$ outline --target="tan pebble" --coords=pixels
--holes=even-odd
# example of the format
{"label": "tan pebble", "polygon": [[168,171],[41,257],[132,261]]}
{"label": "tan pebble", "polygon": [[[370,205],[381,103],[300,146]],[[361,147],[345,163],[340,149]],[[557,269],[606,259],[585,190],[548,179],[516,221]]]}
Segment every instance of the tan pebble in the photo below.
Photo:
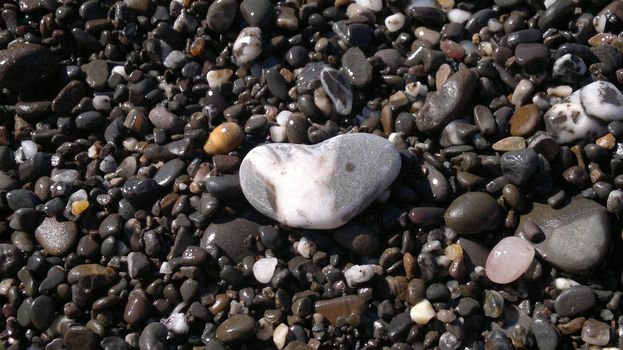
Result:
{"label": "tan pebble", "polygon": [[513,136],[521,136],[526,137],[532,135],[537,130],[538,130],[542,123],[542,119],[539,108],[535,104],[530,104],[521,107],[515,111],[509,121],[510,127],[510,134]]}
{"label": "tan pebble", "polygon": [[71,206],[71,213],[76,216],[80,214],[89,207],[89,202],[85,200],[81,200],[79,201],[74,201]]}
{"label": "tan pebble", "polygon": [[408,252],[406,252],[403,256],[403,264],[407,279],[412,280],[415,276],[415,275],[417,267],[416,261],[412,254]]}
{"label": "tan pebble", "polygon": [[526,148],[526,142],[523,137],[515,136],[511,136],[502,139],[493,144],[492,149],[499,152],[504,152],[520,150]]}
{"label": "tan pebble", "polygon": [[205,152],[211,155],[222,154],[226,154],[234,150],[244,142],[244,133],[241,127],[237,124],[233,122],[225,122],[216,127],[211,133],[206,143],[203,148]]}
{"label": "tan pebble", "polygon": [[596,140],[596,144],[609,151],[613,150],[616,145],[616,140],[612,134],[609,133],[601,137]]}
{"label": "tan pebble", "polygon": [[451,244],[444,249],[444,254],[451,260],[455,260],[463,255],[463,251],[462,247],[458,244]]}

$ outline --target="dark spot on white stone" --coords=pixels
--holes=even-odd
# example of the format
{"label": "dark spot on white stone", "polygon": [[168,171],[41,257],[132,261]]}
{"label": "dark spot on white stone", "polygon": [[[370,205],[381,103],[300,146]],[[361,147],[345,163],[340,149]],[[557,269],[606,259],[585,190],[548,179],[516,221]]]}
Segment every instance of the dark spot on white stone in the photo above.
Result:
{"label": "dark spot on white stone", "polygon": [[355,170],[355,166],[354,164],[350,162],[346,162],[345,167],[346,171],[349,172],[353,172]]}

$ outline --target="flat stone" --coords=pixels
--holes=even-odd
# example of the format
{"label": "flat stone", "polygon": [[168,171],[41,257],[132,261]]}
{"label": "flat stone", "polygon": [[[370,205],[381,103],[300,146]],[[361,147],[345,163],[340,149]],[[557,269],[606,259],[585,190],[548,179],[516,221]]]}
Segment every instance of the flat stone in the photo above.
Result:
{"label": "flat stone", "polygon": [[556,299],[554,303],[554,308],[559,317],[574,317],[590,310],[596,303],[596,299],[595,294],[591,288],[587,286],[580,285],[578,286],[574,286],[563,291]]}
{"label": "flat stone", "polygon": [[240,169],[240,179],[242,190],[249,203],[262,213],[288,226],[323,229],[335,228],[344,224],[362,211],[384,191],[388,188],[400,171],[401,164],[400,155],[393,145],[383,138],[369,134],[360,133],[341,135],[312,146],[288,144],[270,144],[257,147],[250,151],[242,162]]}
{"label": "flat stone", "polygon": [[539,350],[556,350],[557,347],[560,340],[560,335],[556,327],[549,322],[541,318],[535,318],[532,324],[531,328],[536,340],[537,345]]}
{"label": "flat stone", "polygon": [[231,220],[222,219],[213,221],[207,228],[201,240],[200,246],[205,249],[211,244],[218,246],[229,257],[236,262],[240,262],[247,256],[255,256],[256,252],[252,249],[250,240],[249,238],[256,235],[261,224],[253,220],[242,217]]}
{"label": "flat stone", "polygon": [[421,132],[428,133],[438,131],[455,119],[462,113],[476,87],[477,78],[475,73],[468,69],[461,69],[447,79],[440,89],[429,95],[424,104],[416,116],[416,123],[417,127]]}
{"label": "flat stone", "polygon": [[447,209],[444,216],[446,225],[455,231],[464,234],[473,234],[495,229],[501,224],[502,218],[501,210],[495,199],[488,194],[483,192],[468,192],[456,198]]}
{"label": "flat stone", "polygon": [[553,209],[549,205],[534,202],[532,210],[527,214],[522,216],[515,234],[519,234],[525,220],[529,218],[533,220],[545,235],[545,240],[533,246],[543,260],[566,272],[579,273],[588,271],[596,267],[606,255],[609,244],[611,232],[611,225],[610,218],[605,208],[596,202],[582,197],[573,197],[570,203],[560,209]]}
{"label": "flat stone", "polygon": [[256,323],[252,317],[244,314],[237,314],[230,317],[218,326],[216,330],[216,338],[225,343],[240,343],[247,340],[255,335]]}
{"label": "flat stone", "polygon": [[91,288],[98,288],[104,286],[110,285],[115,282],[118,278],[117,272],[114,269],[97,264],[83,264],[75,267],[70,270],[67,275],[67,281],[71,284],[77,284]]}
{"label": "flat stone", "polygon": [[359,88],[362,88],[366,86],[371,82],[373,70],[372,65],[368,62],[364,53],[358,47],[353,47],[346,51],[341,57],[342,67],[344,74],[351,84]]}
{"label": "flat stone", "polygon": [[351,222],[337,229],[333,230],[333,239],[340,245],[356,254],[363,256],[369,256],[377,250],[379,243],[378,235],[365,225]]}
{"label": "flat stone", "polygon": [[240,11],[243,17],[247,23],[251,26],[261,26],[265,25],[269,21],[272,16],[273,12],[273,4],[268,0],[244,0],[240,5]]}
{"label": "flat stone", "polygon": [[109,72],[108,66],[106,62],[102,60],[94,60],[86,64],[81,67],[86,76],[85,80],[87,84],[90,87],[95,90],[102,90],[108,88],[108,82]]}
{"label": "flat stone", "polygon": [[75,243],[78,237],[78,229],[76,223],[69,221],[57,221],[57,219],[48,217],[39,225],[35,231],[35,238],[37,241],[49,254],[57,256],[63,255],[71,249]]}
{"label": "flat stone", "polygon": [[225,33],[231,26],[235,20],[238,9],[238,2],[235,0],[217,0],[210,5],[206,17],[206,23],[209,29],[219,33]]}
{"label": "flat stone", "polygon": [[612,83],[605,81],[595,81],[574,92],[560,102],[552,106],[544,115],[546,130],[555,138],[558,143],[566,144],[578,141],[593,141],[607,133],[607,124],[612,121],[618,121],[623,120],[623,95]]}
{"label": "flat stone", "polygon": [[320,300],[315,303],[315,311],[321,314],[334,326],[339,318],[346,318],[353,313],[361,315],[367,308],[366,302],[362,297],[355,295],[349,295],[327,300]]}
{"label": "flat stone", "polygon": [[27,43],[18,43],[5,50],[0,50],[0,86],[18,92],[27,89],[40,87],[47,79],[53,77],[56,67],[56,63],[50,51],[46,48],[39,45]]}
{"label": "flat stone", "polygon": [[320,74],[320,81],[326,93],[330,98],[337,113],[343,115],[351,114],[353,97],[350,83],[334,69],[329,67],[324,67]]}

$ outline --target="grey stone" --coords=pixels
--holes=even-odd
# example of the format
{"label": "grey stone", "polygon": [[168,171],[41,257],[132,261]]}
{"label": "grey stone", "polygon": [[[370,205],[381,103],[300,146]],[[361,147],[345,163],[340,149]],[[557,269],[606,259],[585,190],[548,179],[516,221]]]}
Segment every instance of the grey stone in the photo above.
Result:
{"label": "grey stone", "polygon": [[522,216],[516,234],[519,234],[525,220],[529,218],[535,222],[545,235],[545,240],[534,245],[536,252],[547,262],[564,271],[574,273],[586,272],[596,267],[606,255],[609,244],[611,232],[611,225],[610,218],[605,208],[596,202],[578,196],[571,199],[570,203],[560,209],[556,210],[545,204],[534,202],[532,210],[527,214]]}
{"label": "grey stone", "polygon": [[559,317],[573,317],[588,311],[596,304],[596,299],[595,294],[591,288],[587,286],[580,285],[578,286],[574,286],[563,291],[556,299],[554,303],[554,307]]}

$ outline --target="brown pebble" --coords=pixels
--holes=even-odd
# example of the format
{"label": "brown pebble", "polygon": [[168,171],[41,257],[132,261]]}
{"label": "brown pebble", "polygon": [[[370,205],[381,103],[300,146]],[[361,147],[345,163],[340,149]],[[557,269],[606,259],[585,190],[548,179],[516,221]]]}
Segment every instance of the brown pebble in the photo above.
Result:
{"label": "brown pebble", "polygon": [[502,139],[498,141],[492,145],[493,150],[500,152],[504,152],[520,150],[526,148],[526,142],[523,137],[515,136],[511,136]]}
{"label": "brown pebble", "polygon": [[231,152],[241,145],[244,140],[244,133],[241,127],[237,124],[233,122],[225,122],[216,127],[211,133],[206,143],[203,148],[205,152],[209,154],[209,155],[224,154]]}
{"label": "brown pebble", "polygon": [[361,297],[357,295],[348,295],[345,296],[327,300],[320,300],[315,303],[315,311],[323,315],[331,324],[335,325],[337,320],[340,318],[347,318],[352,312],[363,313],[367,308],[365,300]]}
{"label": "brown pebble", "polygon": [[394,116],[392,112],[391,108],[388,104],[382,109],[381,114],[381,122],[385,135],[389,135],[394,132]]}
{"label": "brown pebble", "polygon": [[558,327],[562,334],[567,335],[576,333],[580,331],[586,319],[583,317],[578,317],[564,324],[559,324]]}
{"label": "brown pebble", "polygon": [[616,140],[612,134],[609,133],[601,137],[596,140],[596,144],[609,151],[612,151],[616,145]]}
{"label": "brown pebble", "polygon": [[403,255],[403,264],[405,272],[407,279],[412,280],[415,276],[415,275],[417,268],[417,264],[415,259],[411,253],[407,252]]}
{"label": "brown pebble", "polygon": [[531,135],[540,128],[542,121],[539,108],[535,104],[530,104],[521,107],[513,114],[509,121],[510,127],[510,132],[512,136],[519,136],[526,137]]}

